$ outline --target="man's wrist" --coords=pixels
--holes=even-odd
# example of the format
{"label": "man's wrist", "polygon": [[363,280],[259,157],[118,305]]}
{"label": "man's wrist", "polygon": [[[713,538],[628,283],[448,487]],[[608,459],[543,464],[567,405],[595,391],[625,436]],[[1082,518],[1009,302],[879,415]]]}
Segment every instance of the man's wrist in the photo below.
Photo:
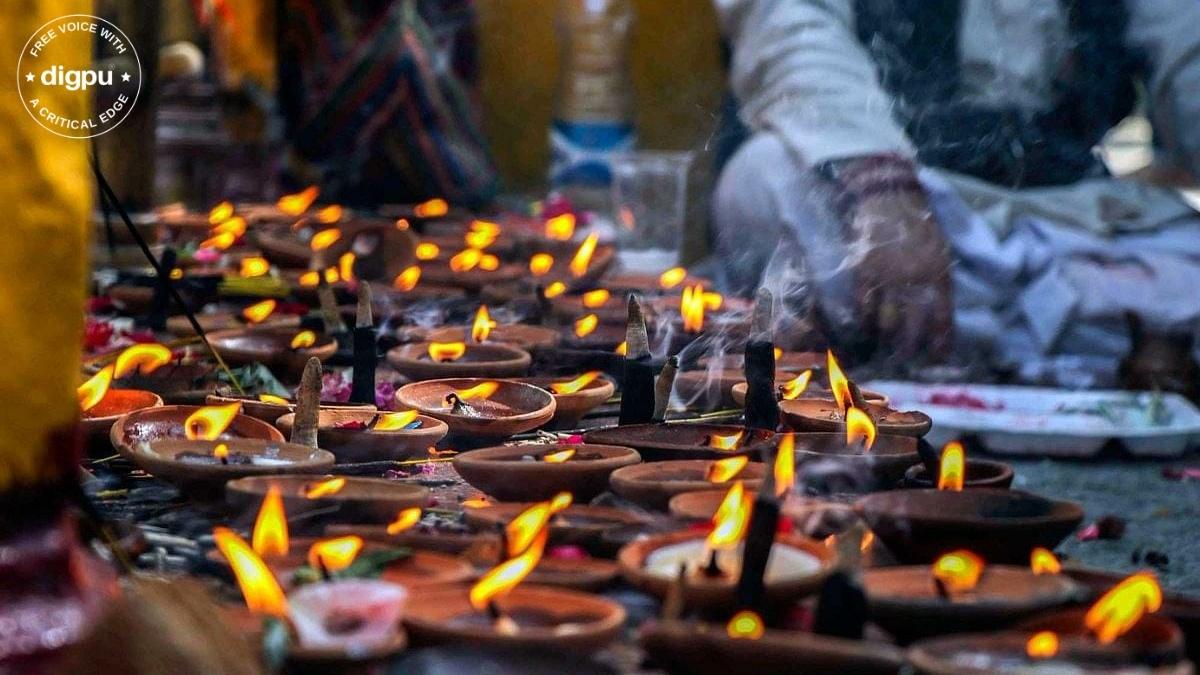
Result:
{"label": "man's wrist", "polygon": [[824,162],[816,166],[816,171],[832,185],[835,192],[834,207],[843,218],[851,216],[863,201],[886,195],[924,195],[914,164],[908,158],[895,154],[886,154]]}

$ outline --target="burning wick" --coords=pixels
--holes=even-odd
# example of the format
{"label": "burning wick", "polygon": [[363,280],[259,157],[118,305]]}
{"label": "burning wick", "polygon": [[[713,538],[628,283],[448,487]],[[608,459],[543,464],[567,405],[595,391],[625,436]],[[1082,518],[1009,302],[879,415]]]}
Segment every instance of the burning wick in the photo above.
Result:
{"label": "burning wick", "polygon": [[422,218],[435,218],[445,216],[449,210],[449,205],[446,200],[439,198],[434,198],[416,205],[413,210],[415,216]]}
{"label": "burning wick", "polygon": [[549,239],[560,241],[568,241],[573,237],[576,226],[576,218],[574,214],[570,213],[565,213],[545,220],[545,236]]}
{"label": "burning wick", "polygon": [[965,452],[961,443],[953,440],[944,447],[941,456],[937,490],[962,491],[964,486],[965,466]]}
{"label": "burning wick", "polygon": [[598,242],[598,234],[592,233],[584,240],[577,250],[569,265],[569,269],[574,277],[581,277],[586,274]]}
{"label": "burning wick", "polygon": [[258,400],[261,402],[275,405],[288,406],[290,405],[289,401],[284,398],[270,394],[263,393],[258,395]]}
{"label": "burning wick", "polygon": [[590,371],[580,376],[569,381],[552,383],[550,387],[553,393],[562,395],[575,393],[579,391],[590,384],[601,376],[601,371]]}
{"label": "burning wick", "polygon": [[340,221],[344,212],[343,208],[339,205],[334,204],[325,207],[317,211],[316,216],[317,221],[323,224],[331,224]]}
{"label": "burning wick", "polygon": [[217,225],[232,217],[234,210],[234,205],[228,201],[222,201],[212,208],[208,215],[208,220],[211,225]]}
{"label": "burning wick", "polygon": [[314,332],[310,330],[303,330],[296,334],[290,342],[290,348],[295,350],[307,348],[313,346],[316,341],[316,336]]}
{"label": "burning wick", "polygon": [[831,350],[827,350],[827,369],[830,389],[838,409],[845,415],[848,407],[853,403],[848,380]]}
{"label": "burning wick", "polygon": [[436,362],[450,362],[458,360],[464,356],[467,348],[465,342],[449,342],[445,343],[437,342],[431,342],[428,348],[428,354],[431,359]]}
{"label": "burning wick", "polygon": [[392,535],[397,535],[409,529],[418,523],[422,516],[422,511],[420,507],[411,507],[401,510],[398,514],[395,520],[388,524],[386,530],[387,534]]}
{"label": "burning wick", "polygon": [[584,293],[581,297],[582,305],[586,308],[593,309],[601,307],[610,300],[611,294],[607,289],[598,289]]}
{"label": "burning wick", "polygon": [[546,287],[543,292],[543,297],[550,299],[560,296],[567,290],[566,284],[560,281],[555,281]]}
{"label": "burning wick", "polygon": [[809,369],[794,378],[778,386],[779,397],[783,400],[795,400],[805,392],[809,384],[813,370]]}
{"label": "burning wick", "polygon": [[170,349],[162,344],[152,343],[132,345],[121,352],[114,363],[113,379],[120,379],[134,372],[147,375],[170,362],[172,358],[172,353]]}
{"label": "burning wick", "polygon": [[277,301],[273,299],[268,299],[245,307],[242,311],[242,316],[248,323],[255,324],[260,323],[270,317],[277,307]]}
{"label": "burning wick", "polygon": [[486,305],[480,305],[474,318],[471,331],[472,340],[478,343],[486,342],[492,330],[496,327],[497,323],[490,318],[489,310]]}
{"label": "burning wick", "polygon": [[419,413],[413,410],[380,414],[376,416],[372,423],[368,428],[375,431],[397,431],[404,430],[417,420]]}
{"label": "burning wick", "polygon": [[709,447],[722,450],[734,450],[739,447],[744,436],[744,432],[740,431],[729,435],[713,434],[706,437],[705,444]]}
{"label": "burning wick", "polygon": [[783,497],[791,490],[795,482],[795,433],[787,433],[782,436],[778,444],[773,469],[776,496]]}
{"label": "burning wick", "polygon": [[705,308],[704,293],[702,285],[698,284],[694,286],[683,288],[680,304],[680,310],[684,331],[693,334],[702,332],[705,318]]}
{"label": "burning wick", "polygon": [[599,323],[599,319],[597,315],[593,313],[584,316],[574,322],[574,334],[579,338],[583,338],[589,335],[595,331]]}
{"label": "burning wick", "polygon": [[224,443],[218,443],[213,450],[213,456],[219,460],[222,465],[227,465],[229,460],[229,453],[228,446]]}
{"label": "burning wick", "polygon": [[749,457],[744,455],[717,460],[710,464],[706,473],[706,481],[716,484],[725,483],[737,476],[749,462]]}
{"label": "burning wick", "polygon": [[265,258],[259,257],[251,257],[243,259],[240,263],[239,276],[245,278],[252,278],[266,275],[270,270],[270,264]]}
{"label": "burning wick", "polygon": [[276,203],[277,208],[287,215],[294,216],[298,216],[305,212],[316,199],[319,194],[319,188],[314,185],[306,188],[300,192],[286,195],[279,198]]}
{"label": "burning wick", "polygon": [[440,254],[440,247],[436,244],[429,242],[424,242],[417,245],[414,252],[415,257],[419,260],[424,261],[428,261],[436,259]]}
{"label": "burning wick", "polygon": [[315,233],[310,241],[310,247],[313,252],[324,250],[336,242],[341,238],[342,234],[341,229],[332,227]]}
{"label": "burning wick", "polygon": [[658,282],[661,289],[668,290],[677,286],[684,281],[687,275],[687,270],[683,267],[674,267],[663,272],[659,277]]}
{"label": "burning wick", "polygon": [[241,411],[241,402],[236,402],[224,405],[201,407],[186,418],[183,425],[186,438],[190,440],[200,440],[211,441],[216,440],[230,425],[234,419]]}
{"label": "burning wick", "polygon": [[416,286],[421,276],[421,268],[415,264],[404,269],[393,281],[393,288],[402,292],[407,292],[413,290]]}
{"label": "burning wick", "polygon": [[1059,648],[1059,639],[1057,634],[1052,631],[1041,631],[1030,637],[1026,644],[1026,653],[1032,659],[1047,659],[1052,658],[1057,655]]}
{"label": "burning wick", "polygon": [[576,454],[576,450],[573,448],[569,448],[557,452],[546,454],[541,457],[542,461],[548,463],[563,463],[570,459]]}
{"label": "burning wick", "polygon": [[719,551],[735,549],[743,538],[748,524],[751,511],[751,498],[745,494],[743,481],[735,481],[718,507],[712,519],[713,528],[706,538],[706,547],[710,552],[708,561],[702,572],[707,576],[719,576],[723,574],[719,564]]}
{"label": "burning wick", "polygon": [[854,446],[861,443],[864,452],[871,449],[876,439],[876,428],[869,415],[860,409],[851,406],[846,412],[845,418],[846,430],[846,440],[847,446]]}
{"label": "burning wick", "polygon": [[550,254],[544,253],[537,253],[530,258],[529,265],[530,272],[536,277],[545,276],[552,268],[554,263],[554,259]]}
{"label": "burning wick", "polygon": [[743,610],[736,613],[727,624],[726,629],[727,635],[732,639],[744,639],[757,640],[762,638],[765,633],[764,622],[758,614],[750,610]]}
{"label": "burning wick", "polygon": [[311,546],[308,552],[307,559],[309,566],[322,572],[324,576],[344,570],[352,564],[364,546],[364,542],[361,537],[354,535],[318,541]]}
{"label": "burning wick", "polygon": [[248,609],[254,614],[284,618],[288,613],[287,599],[270,569],[246,542],[233,531],[223,527],[218,527],[213,529],[213,537],[217,547],[229,563],[244,597]]}
{"label": "burning wick", "polygon": [[971,590],[977,585],[985,566],[982,558],[970,551],[963,549],[944,554],[935,561],[932,567],[932,576],[939,595],[944,598],[949,598],[950,594]]}
{"label": "burning wick", "polygon": [[338,477],[307,486],[304,493],[306,499],[313,500],[337,494],[342,490],[346,483],[346,478],[342,477]]}
{"label": "burning wick", "polygon": [[1103,644],[1110,644],[1134,627],[1144,614],[1158,611],[1162,605],[1162,591],[1155,576],[1147,571],[1130,575],[1104,594],[1087,612],[1084,619],[1085,626],[1096,634],[1097,641]]}
{"label": "burning wick", "polygon": [[1036,575],[1048,574],[1052,575],[1061,573],[1061,564],[1056,556],[1050,551],[1045,548],[1037,547],[1031,553],[1031,571]]}
{"label": "burning wick", "polygon": [[114,375],[114,366],[110,365],[102,369],[77,388],[77,397],[81,411],[86,412],[92,409],[103,399],[109,388]]}
{"label": "burning wick", "polygon": [[277,485],[270,485],[257,515],[252,535],[252,547],[255,553],[265,559],[269,557],[282,558],[287,556],[289,551],[289,532],[281,492]]}

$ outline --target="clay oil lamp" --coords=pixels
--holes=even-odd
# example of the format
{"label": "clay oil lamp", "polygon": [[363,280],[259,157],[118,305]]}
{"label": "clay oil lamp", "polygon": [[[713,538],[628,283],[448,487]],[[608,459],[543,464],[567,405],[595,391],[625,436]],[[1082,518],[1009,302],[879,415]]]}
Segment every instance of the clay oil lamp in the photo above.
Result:
{"label": "clay oil lamp", "polygon": [[[619,346],[625,341],[626,327],[602,322],[597,314],[586,312],[573,317],[567,325],[562,328],[562,336],[566,345],[574,349],[602,351],[608,352],[617,351]],[[553,289],[546,289],[547,294]]]}
{"label": "clay oil lamp", "polygon": [[470,218],[470,213],[463,208],[451,204],[441,197],[434,197],[419,203],[411,204],[404,204],[382,205],[378,210],[381,215],[388,218],[393,218],[403,222],[406,229],[410,227],[422,231],[428,230],[433,231],[443,225],[452,226],[459,230],[462,223]]}
{"label": "clay oil lamp", "polygon": [[[675,380],[675,391],[683,400],[697,402],[694,407],[712,410],[733,408],[745,405],[745,395],[746,387],[744,371],[739,369],[706,369],[680,371]],[[774,375],[776,382],[787,384],[797,381],[804,376],[777,368]],[[740,397],[734,391],[738,386],[741,390]]]}
{"label": "clay oil lamp", "polygon": [[[399,460],[428,457],[428,450],[447,434],[448,426],[440,420],[414,411],[386,412],[369,410],[329,409],[322,408],[318,414],[317,445],[335,454],[338,462],[365,462],[385,460]],[[294,412],[279,417],[274,424],[287,435],[291,433],[296,417]]]}
{"label": "clay oil lamp", "polygon": [[651,314],[661,317],[671,317],[670,345],[668,351],[677,353],[703,334],[718,334],[737,348],[748,335],[750,320],[750,306],[743,301],[735,302],[724,298],[718,293],[707,291],[700,284],[684,288],[680,297],[655,298],[651,300]]}
{"label": "clay oil lamp", "polygon": [[933,564],[874,568],[863,571],[863,581],[870,619],[902,641],[910,641],[914,638],[946,633],[994,630],[1047,610],[1081,600],[1085,592],[1080,585],[1060,574],[1037,573],[1027,566],[991,565],[970,550],[960,549],[941,554]]}
{"label": "clay oil lamp", "polygon": [[[283,415],[294,412],[297,405],[295,401],[269,394],[262,394],[251,396],[210,394],[205,398],[206,405],[222,405],[238,402],[242,403],[242,413],[273,424]],[[320,406],[321,410],[338,411],[374,411],[377,407],[372,403],[359,403],[349,402],[341,403],[326,401],[321,401]]]}
{"label": "clay oil lamp", "polygon": [[583,500],[591,500],[607,488],[610,474],[615,470],[640,463],[641,458],[635,450],[623,447],[585,444],[559,444],[555,445],[527,445],[491,447],[458,454],[451,461],[459,474],[475,488],[501,501],[523,501],[549,499],[559,492],[568,492]]}
{"label": "clay oil lamp", "polygon": [[[580,545],[592,550],[604,534],[615,529],[641,526],[648,522],[648,518],[626,509],[573,503],[552,513],[547,526],[549,534],[548,545]],[[479,531],[496,532],[535,504],[509,502],[505,503],[488,503],[475,506],[467,505],[465,509],[465,521]]]}
{"label": "clay oil lamp", "polygon": [[934,674],[985,673],[1024,673],[1055,672],[1180,674],[1192,672],[1192,664],[1187,661],[1182,632],[1172,621],[1157,614],[1162,605],[1162,593],[1152,573],[1137,573],[1117,584],[1087,610],[1077,609],[1039,616],[1005,632],[932,638],[915,644],[907,655],[918,672]]}
{"label": "clay oil lamp", "polygon": [[591,233],[578,243],[566,240],[544,242],[538,246],[531,259],[539,253],[546,255],[551,263],[545,271],[538,270],[536,263],[522,269],[523,275],[533,275],[544,287],[557,282],[564,284],[565,290],[576,290],[593,288],[615,260],[615,250],[613,246],[599,243],[599,236],[595,233]]}
{"label": "clay oil lamp", "polygon": [[[325,529],[326,536],[335,537],[351,535],[359,536],[368,541],[396,547],[407,547],[418,551],[460,556],[470,551],[497,547],[500,540],[493,527],[480,530],[466,523],[462,512],[450,512],[431,509],[425,511],[422,517],[411,523],[399,516],[387,524],[358,523],[352,524],[330,524]],[[479,503],[481,509],[492,503],[482,498],[472,498],[463,503]]]}
{"label": "clay oil lamp", "polygon": [[120,453],[151,475],[175,484],[183,491],[202,499],[220,497],[226,481],[247,476],[293,473],[310,473],[326,471],[333,465],[333,454],[309,446],[283,442],[282,437],[274,428],[256,419],[238,414],[239,404],[223,407],[199,407],[171,406],[149,409],[124,415],[114,423],[110,436]]}
{"label": "clay oil lamp", "polygon": [[467,247],[455,252],[444,260],[432,260],[421,265],[423,279],[432,284],[456,287],[472,292],[478,292],[483,288],[492,284],[501,284],[517,280],[525,276],[526,270],[521,264],[502,262],[495,254],[479,248]]}
{"label": "clay oil lamp", "polygon": [[[238,310],[229,310],[207,311],[196,313],[195,318],[206,334],[222,331],[234,330],[254,326],[265,328],[294,328],[300,325],[300,316],[293,314],[285,314],[278,312],[278,300],[266,299],[248,305]],[[186,316],[174,316],[166,320],[166,331],[178,337],[190,337],[195,335],[195,330]]]}
{"label": "clay oil lamp", "polygon": [[298,380],[309,358],[327,359],[338,351],[338,344],[332,337],[309,330],[301,330],[294,328],[250,328],[241,330],[221,331],[209,335],[209,344],[232,366],[241,366],[257,363],[267,366],[278,376],[293,381]]}
{"label": "clay oil lamp", "polygon": [[823,493],[864,492],[880,489],[892,489],[902,479],[906,470],[921,459],[919,439],[909,436],[879,434],[868,416],[857,408],[851,407],[848,411],[848,422],[843,433],[796,433],[792,436],[795,440],[797,461],[801,464],[835,468],[839,471],[827,472],[823,485],[814,480],[809,484],[812,490]]}
{"label": "clay oil lamp", "polygon": [[[735,480],[714,517],[712,530],[706,535],[692,530],[649,536],[626,545],[617,555],[622,574],[630,584],[663,599],[673,586],[681,589],[685,604],[693,607],[727,611],[733,609],[744,558],[744,538],[749,528],[754,499],[746,493],[744,483]],[[835,568],[836,552],[802,535],[778,534],[766,541],[764,567],[760,575],[762,605],[774,607],[792,602],[818,589]]]}
{"label": "clay oil lamp", "polygon": [[390,523],[401,510],[425,505],[429,496],[429,490],[422,486],[379,478],[309,475],[279,475],[275,476],[254,476],[232,480],[226,486],[226,500],[235,511],[244,511],[261,503],[272,488],[278,492],[288,513],[295,517],[318,511],[314,516],[326,520],[335,519],[343,522]]}
{"label": "clay oil lamp", "polygon": [[615,294],[623,296],[633,292],[647,297],[679,292],[684,288],[698,285],[711,285],[709,280],[693,276],[686,268],[677,266],[666,270],[658,274],[638,273],[619,271],[605,278],[605,285]]}
{"label": "clay oil lamp", "polygon": [[947,550],[969,549],[991,562],[1024,564],[1036,547],[1052,549],[1080,524],[1084,514],[1079,504],[1052,500],[1022,491],[993,488],[976,488],[968,490],[901,490],[867,495],[856,502],[855,509],[887,548],[903,563],[930,563]]}
{"label": "clay oil lamp", "polygon": [[[972,459],[968,460],[962,444],[953,440],[944,447],[941,455],[939,473],[936,485],[937,489],[957,489],[981,487],[1002,488],[1010,487],[1014,477],[1013,469],[1008,464],[994,460]],[[904,482],[906,486],[918,488],[936,487],[924,463],[912,465],[905,473]]]}
{"label": "clay oil lamp", "polygon": [[126,413],[163,406],[163,399],[153,392],[137,389],[116,388],[111,386],[114,380],[121,380],[135,374],[148,374],[170,361],[172,352],[163,345],[133,345],[123,351],[112,365],[106,366],[77,388],[77,392],[81,413],[81,424],[90,450],[107,454],[111,447],[109,443],[109,431],[118,418]]}
{"label": "clay oil lamp", "polygon": [[656,462],[672,459],[721,459],[732,455],[749,454],[767,445],[773,437],[773,433],[760,430],[747,430],[741,426],[733,425],[701,423],[665,423],[661,424],[639,424],[598,429],[584,434],[585,441],[590,443],[620,445],[636,449],[647,462]]}
{"label": "clay oil lamp", "polygon": [[468,436],[487,439],[505,438],[541,427],[553,417],[556,405],[552,395],[540,388],[518,382],[477,378],[450,378],[417,382],[403,386],[395,394],[397,404],[403,408],[414,409],[425,415],[441,420],[447,424],[452,435],[463,437]]}
{"label": "clay oil lamp", "polygon": [[539,565],[549,535],[542,520],[540,532],[529,526],[520,530],[522,537],[508,537],[504,548],[507,559],[486,573],[471,587],[451,586],[419,592],[404,622],[415,644],[453,644],[560,650],[581,653],[597,650],[617,638],[627,615],[622,605],[600,597],[556,588],[518,585]]}
{"label": "clay oil lamp", "polygon": [[666,511],[672,498],[683,493],[718,490],[723,496],[727,482],[735,478],[741,481],[747,490],[757,490],[765,473],[764,465],[759,462],[750,462],[748,456],[740,455],[717,460],[674,460],[654,462],[625,467],[613,472],[609,479],[612,490],[618,495],[646,509],[660,511]]}
{"label": "clay oil lamp", "polygon": [[594,313],[600,322],[606,324],[622,324],[626,317],[626,304],[624,295],[614,294],[606,288],[598,288],[578,294],[570,295],[564,294],[548,299],[552,315],[560,321],[572,321],[578,317]]}
{"label": "clay oil lamp", "polygon": [[477,344],[482,343],[497,343],[515,346],[527,352],[539,349],[553,348],[559,344],[562,338],[559,332],[551,328],[524,324],[498,323],[492,318],[486,305],[481,305],[476,311],[470,327],[450,327],[438,328],[428,332],[426,336],[426,341],[438,343],[449,343],[468,342]]}
{"label": "clay oil lamp", "polygon": [[615,391],[615,384],[599,371],[590,371],[573,378],[559,377],[533,377],[519,378],[520,382],[537,386],[550,392],[556,403],[555,415],[547,426],[552,429],[567,429],[574,428],[584,416],[594,409],[610,400]]}
{"label": "clay oil lamp", "polygon": [[387,352],[388,363],[404,376],[416,381],[458,377],[487,377],[498,378],[524,375],[530,366],[531,358],[528,352],[509,344],[488,342],[484,343],[458,342],[421,342],[397,346]]}
{"label": "clay oil lamp", "polygon": [[853,383],[848,380],[830,350],[827,355],[827,368],[833,399],[823,399],[802,397],[781,402],[780,409],[784,421],[796,431],[844,431],[852,408],[866,414],[881,434],[914,436],[919,437],[927,433],[932,425],[931,419],[923,413],[916,411],[901,412],[866,399]]}

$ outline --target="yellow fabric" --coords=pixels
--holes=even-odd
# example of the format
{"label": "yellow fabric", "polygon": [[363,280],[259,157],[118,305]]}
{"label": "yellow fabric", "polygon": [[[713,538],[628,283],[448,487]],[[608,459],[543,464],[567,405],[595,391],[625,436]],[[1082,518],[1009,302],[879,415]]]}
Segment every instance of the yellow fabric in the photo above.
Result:
{"label": "yellow fabric", "polygon": [[[0,491],[16,484],[32,484],[49,478],[47,432],[74,424],[79,414],[74,390],[78,386],[83,304],[85,300],[88,232],[93,183],[87,163],[88,141],[60,137],[40,127],[24,108],[15,86],[18,56],[28,37],[47,21],[63,15],[93,13],[90,0],[5,0],[0,6],[0,141],[0,210],[0,369]],[[91,105],[84,93],[59,90],[42,98],[60,97],[55,107],[86,118]],[[91,63],[89,53],[78,53],[66,68],[85,68]]]}
{"label": "yellow fabric", "polygon": [[213,28],[212,35],[219,62],[218,73],[223,85],[228,88],[240,88],[246,79],[270,91],[274,91],[276,75],[274,2],[262,0],[225,0],[228,16],[218,15],[212,18]]}

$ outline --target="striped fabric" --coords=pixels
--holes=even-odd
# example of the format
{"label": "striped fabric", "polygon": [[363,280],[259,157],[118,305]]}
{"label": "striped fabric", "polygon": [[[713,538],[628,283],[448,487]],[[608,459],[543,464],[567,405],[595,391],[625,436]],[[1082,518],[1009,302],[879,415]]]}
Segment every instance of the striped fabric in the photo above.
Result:
{"label": "striped fabric", "polygon": [[464,81],[453,69],[445,21],[457,21],[461,30],[463,14],[434,13],[432,18],[444,24],[429,26],[413,0],[283,0],[280,71],[280,97],[289,145],[288,168],[297,183],[318,182],[332,198],[350,204],[406,203],[439,196],[460,204],[477,205],[491,197],[495,189],[495,170],[480,129],[476,108]]}

